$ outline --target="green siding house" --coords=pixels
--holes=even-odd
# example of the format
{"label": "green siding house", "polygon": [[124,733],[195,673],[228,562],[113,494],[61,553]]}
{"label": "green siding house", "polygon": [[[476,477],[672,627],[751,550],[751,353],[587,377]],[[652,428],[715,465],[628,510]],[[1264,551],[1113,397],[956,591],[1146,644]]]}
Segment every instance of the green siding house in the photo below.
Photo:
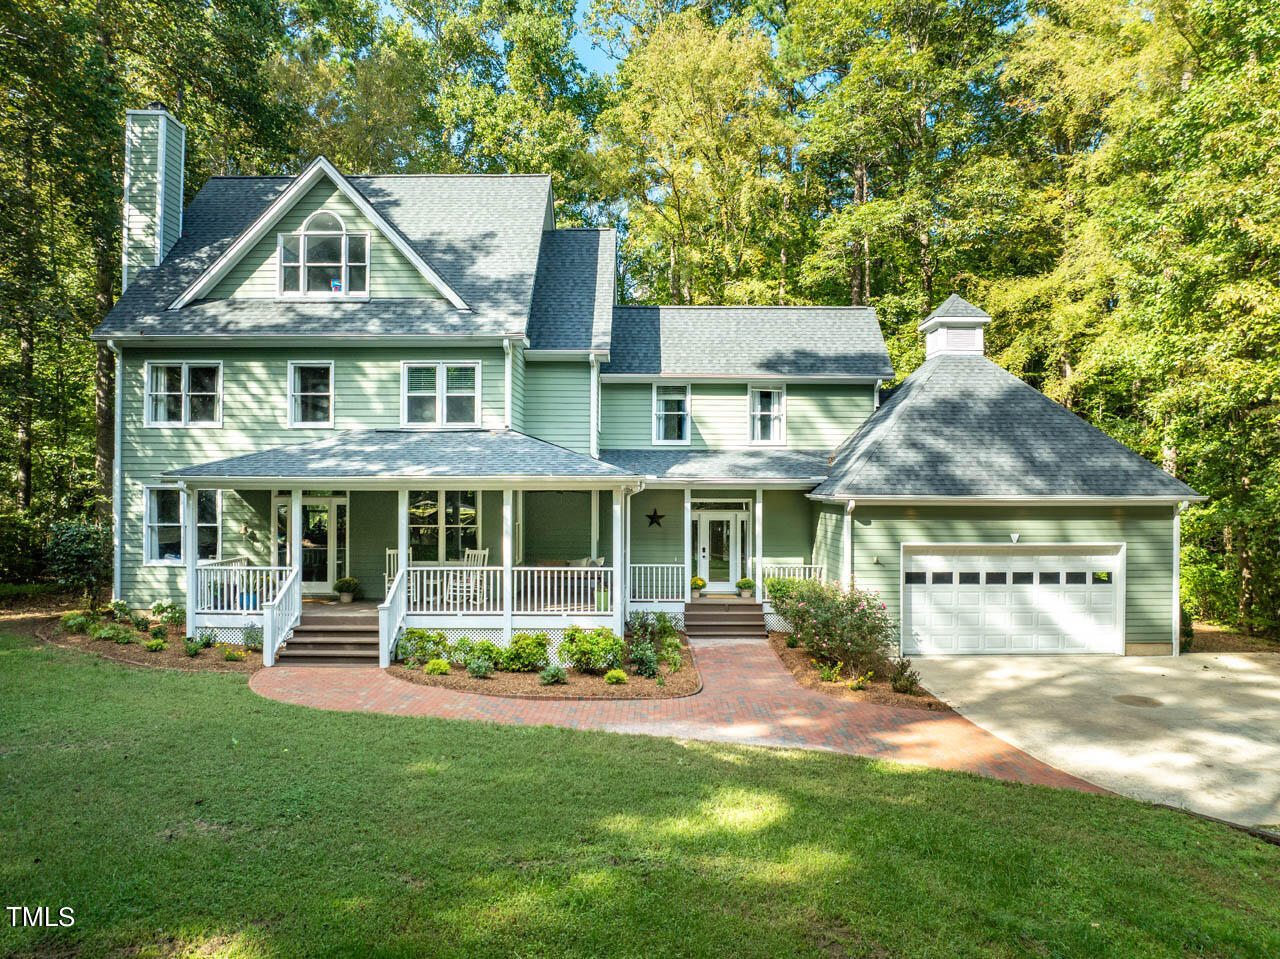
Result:
{"label": "green siding house", "polygon": [[612,230],[557,229],[549,176],[346,176],[321,156],[294,177],[212,177],[183,210],[184,126],[159,104],[128,114],[124,203],[124,295],[93,335],[117,356],[114,594],[136,608],[167,600],[185,602],[190,629],[212,629],[234,642],[250,624],[264,627],[268,665],[287,642],[309,598],[331,597],[336,580],[354,575],[378,605],[380,648],[386,662],[402,629],[419,625],[504,641],[515,631],[603,625],[619,629],[631,608],[683,613],[698,575],[713,597],[749,577],[761,586],[771,578],[815,578],[877,590],[901,623],[905,654],[1177,653],[1178,511],[1197,494],[984,358],[985,313],[954,296],[921,323],[927,362],[898,386],[872,308],[619,306],[615,301],[616,241]]}

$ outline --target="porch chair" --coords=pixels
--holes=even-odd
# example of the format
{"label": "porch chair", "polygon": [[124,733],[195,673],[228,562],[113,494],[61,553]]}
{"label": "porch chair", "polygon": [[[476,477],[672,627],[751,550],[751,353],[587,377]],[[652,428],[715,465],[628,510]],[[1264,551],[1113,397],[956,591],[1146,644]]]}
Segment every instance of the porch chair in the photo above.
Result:
{"label": "porch chair", "polygon": [[450,577],[451,588],[449,602],[455,609],[464,610],[484,609],[487,597],[487,572],[477,568],[487,566],[489,549],[466,549],[460,571]]}

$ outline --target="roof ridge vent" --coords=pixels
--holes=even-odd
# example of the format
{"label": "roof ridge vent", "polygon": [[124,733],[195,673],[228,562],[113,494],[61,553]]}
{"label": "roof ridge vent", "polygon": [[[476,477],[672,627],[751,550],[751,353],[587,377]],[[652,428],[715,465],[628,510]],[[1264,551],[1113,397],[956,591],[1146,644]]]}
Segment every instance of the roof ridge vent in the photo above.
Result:
{"label": "roof ridge vent", "polygon": [[939,355],[984,355],[984,327],[993,320],[987,313],[962,298],[957,294],[952,294],[923,320],[918,328],[926,337],[926,359]]}

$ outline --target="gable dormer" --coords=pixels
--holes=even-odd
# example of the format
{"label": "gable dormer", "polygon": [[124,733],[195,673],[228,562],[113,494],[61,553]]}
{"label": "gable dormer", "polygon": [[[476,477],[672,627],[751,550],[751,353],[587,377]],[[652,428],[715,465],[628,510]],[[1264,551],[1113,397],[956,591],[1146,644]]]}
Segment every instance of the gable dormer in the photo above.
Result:
{"label": "gable dormer", "polygon": [[984,327],[993,319],[981,309],[971,304],[956,294],[952,294],[919,325],[918,329],[926,337],[926,359],[939,355],[984,355]]}
{"label": "gable dormer", "polygon": [[441,278],[405,238],[326,158],[320,156],[299,175],[201,276],[169,308],[179,308],[200,299],[275,299],[287,301],[358,301],[382,299],[446,299],[454,309],[469,309],[461,297]]}

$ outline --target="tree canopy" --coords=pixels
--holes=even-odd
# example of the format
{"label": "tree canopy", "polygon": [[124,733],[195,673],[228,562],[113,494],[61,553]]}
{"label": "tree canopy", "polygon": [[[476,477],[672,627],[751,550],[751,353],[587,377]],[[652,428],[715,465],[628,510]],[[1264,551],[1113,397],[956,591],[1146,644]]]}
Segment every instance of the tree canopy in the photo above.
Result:
{"label": "tree canopy", "polygon": [[[111,457],[111,363],[84,339],[118,293],[123,111],[160,98],[188,126],[187,198],[213,173],[289,173],[322,152],[347,172],[542,172],[554,175],[559,223],[619,228],[621,296],[633,302],[875,304],[901,377],[923,361],[916,323],[952,291],[980,303],[996,318],[987,334],[992,359],[1211,497],[1185,515],[1183,595],[1191,613],[1254,629],[1280,626],[1280,348],[1280,197],[1280,13],[1249,0],[957,0],[740,2],[736,0],[594,0],[580,21],[571,0],[120,0],[116,2],[0,0],[0,54],[8,78],[0,141],[0,296],[3,302],[0,546],[21,554],[40,525],[85,515],[103,502]],[[579,55],[584,39],[595,43],[611,69],[591,71]]]}

